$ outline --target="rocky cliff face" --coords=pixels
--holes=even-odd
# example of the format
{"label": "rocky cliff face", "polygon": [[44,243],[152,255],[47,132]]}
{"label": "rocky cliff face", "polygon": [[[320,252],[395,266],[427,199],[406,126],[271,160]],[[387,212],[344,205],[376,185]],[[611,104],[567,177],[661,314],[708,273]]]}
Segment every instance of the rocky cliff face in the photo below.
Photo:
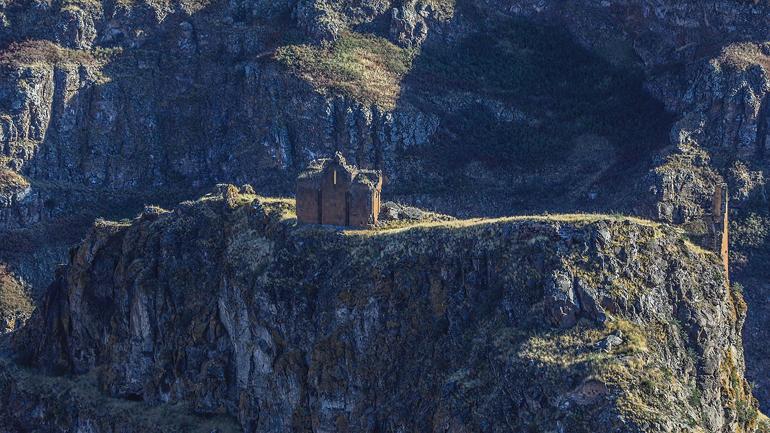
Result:
{"label": "rocky cliff face", "polygon": [[[181,204],[171,211],[151,207],[130,223],[99,222],[70,258],[25,331],[15,336],[17,351],[40,370],[79,377],[89,374],[109,396],[160,405],[187,404],[193,413],[234,415],[244,431],[514,431],[721,432],[753,431],[758,423],[756,405],[746,381],[740,334],[746,309],[741,297],[727,288],[718,258],[686,241],[674,228],[640,220],[586,215],[417,223],[412,227],[345,232],[296,224],[291,200],[264,199],[230,187],[224,193]],[[0,419],[23,430],[34,429],[34,418],[7,408],[43,408],[54,417],[56,405],[30,392],[12,394],[13,406],[5,402]],[[111,420],[76,407],[52,432],[89,424],[93,431],[111,431]],[[32,379],[6,366],[3,385],[15,390]]]}
{"label": "rocky cliff face", "polygon": [[[311,158],[341,150],[357,165],[382,167],[390,178],[385,192],[461,215],[503,215],[522,210],[629,209],[669,221],[697,219],[702,200],[720,177],[729,179],[736,199],[764,198],[764,163],[750,156],[762,153],[768,115],[760,106],[766,92],[767,3],[730,0],[671,2],[581,1],[577,2],[519,1],[503,2],[435,0],[410,1],[154,2],[90,2],[14,0],[3,6],[0,138],[4,168],[27,177],[32,184],[22,197],[6,191],[0,212],[4,229],[15,229],[62,218],[76,209],[94,209],[94,200],[121,191],[193,190],[220,182],[251,183],[264,193],[288,193],[293,175]],[[669,143],[677,149],[726,150],[702,168],[661,159],[650,166],[651,156]],[[642,82],[679,118],[669,137],[670,117],[641,90]],[[642,178],[643,203],[628,203],[624,198]],[[360,75],[367,70],[377,71],[378,82]],[[676,150],[686,160],[696,159],[689,150]],[[472,178],[470,192],[457,179]],[[542,23],[557,23],[569,33]],[[605,155],[598,165],[592,155]]]}
{"label": "rocky cliff face", "polygon": [[[311,158],[341,150],[355,164],[384,168],[387,176],[385,195],[461,216],[502,215],[548,211],[625,211],[672,223],[696,223],[708,207],[716,183],[727,182],[731,192],[734,276],[766,280],[770,241],[766,225],[770,211],[766,190],[768,115],[768,3],[764,1],[716,0],[693,1],[404,0],[156,1],[8,0],[0,4],[0,259],[15,283],[0,283],[0,296],[15,297],[17,286],[39,298],[71,244],[81,239],[95,216],[127,217],[149,202],[169,205],[220,182],[251,183],[264,194],[289,194],[294,174]],[[763,299],[765,284],[746,284],[747,290],[760,290],[748,299]]]}
{"label": "rocky cliff face", "polygon": [[[49,283],[53,267],[35,268],[40,250],[31,255],[26,246],[28,229],[69,234],[45,243],[57,252],[79,239],[95,216],[125,217],[165,195],[191,197],[221,181],[252,184],[263,194],[288,194],[295,174],[309,159],[341,150],[354,164],[383,168],[387,174],[386,194],[459,215],[500,215],[527,210],[623,207],[624,188],[601,185],[627,185],[632,177],[617,174],[644,170],[635,166],[646,149],[659,147],[669,123],[660,105],[642,92],[640,78],[606,62],[597,60],[562,30],[527,21],[510,22],[517,14],[500,14],[484,2],[461,4],[445,0],[396,2],[380,1],[346,2],[297,1],[275,2],[92,2],[14,0],[3,4],[0,38],[0,168],[26,181],[24,189],[0,187],[0,234],[14,249],[0,250],[0,258],[37,294]],[[371,69],[384,79],[372,80],[363,73]],[[592,157],[597,153],[607,156],[598,165]]]}
{"label": "rocky cliff face", "polygon": [[[5,227],[28,226],[67,209],[49,209],[39,204],[56,199],[50,184],[68,183],[94,191],[207,187],[219,181],[250,182],[265,192],[289,192],[291,176],[311,158],[341,149],[357,165],[385,168],[393,191],[409,194],[431,192],[467,170],[474,173],[491,193],[509,183],[526,189],[538,184],[570,182],[581,186],[572,193],[581,199],[609,167],[601,165],[587,176],[583,165],[562,164],[561,170],[544,176],[522,170],[510,177],[510,167],[528,163],[528,153],[540,169],[549,158],[539,147],[579,160],[597,148],[605,150],[609,164],[617,161],[617,148],[635,137],[615,134],[621,128],[637,130],[623,119],[581,119],[568,136],[550,125],[566,123],[586,98],[635,98],[639,104],[621,114],[642,120],[638,131],[660,130],[661,109],[641,93],[641,82],[627,80],[608,64],[561,78],[544,76],[546,70],[573,70],[589,55],[576,46],[556,47],[573,44],[562,32],[546,27],[514,25],[514,32],[500,33],[514,15],[500,16],[481,3],[455,8],[452,1],[390,3],[391,2],[289,2],[272,5],[228,3],[179,4],[162,11],[159,5],[84,4],[54,3],[36,8],[24,1],[8,6],[9,35],[4,57],[1,108],[5,119],[0,129],[7,166],[30,177],[40,198],[20,205],[30,215],[13,219]],[[334,40],[344,51],[353,35],[367,32],[378,36],[346,52],[338,75],[320,77],[312,62],[329,53],[313,52],[310,59],[283,48]],[[500,149],[506,170],[494,168],[495,155],[486,155],[481,142],[531,134],[537,138],[517,149]],[[508,64],[496,71],[472,68],[491,34],[503,40],[500,44],[485,49],[504,53]],[[40,36],[39,27],[22,25],[43,9],[56,29],[75,27],[76,31]],[[435,201],[441,208],[476,213],[507,213],[510,203],[468,210],[439,196]],[[378,67],[382,61],[384,82],[345,82],[357,69]],[[468,124],[502,124],[487,136],[473,137]],[[391,71],[389,60],[400,53],[409,58],[405,70]],[[392,43],[398,43],[379,57],[361,57],[361,52]],[[527,51],[545,51],[545,58],[532,69]],[[471,56],[454,61],[444,54],[461,48]],[[586,88],[585,96],[562,91],[563,81],[576,88]],[[482,170],[451,162],[466,159],[482,163]],[[64,14],[90,17],[60,23]],[[627,104],[606,107],[610,114]],[[364,90],[347,92],[351,84]],[[543,88],[522,97],[537,85]],[[626,87],[638,90],[625,95]],[[300,63],[298,70],[286,66]]]}

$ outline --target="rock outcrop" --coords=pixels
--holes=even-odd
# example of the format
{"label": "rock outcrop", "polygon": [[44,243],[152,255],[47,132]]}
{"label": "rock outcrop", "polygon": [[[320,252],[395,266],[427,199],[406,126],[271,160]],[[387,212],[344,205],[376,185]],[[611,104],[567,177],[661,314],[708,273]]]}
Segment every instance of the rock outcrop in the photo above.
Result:
{"label": "rock outcrop", "polygon": [[[511,124],[505,135],[563,121],[549,109],[542,113],[500,95],[522,92],[477,76],[472,86],[434,79],[448,66],[462,78],[462,65],[434,65],[434,52],[463,51],[478,34],[495,33],[512,19],[559,22],[574,39],[613,65],[625,68],[639,67],[648,74],[648,88],[681,117],[673,136],[696,140],[700,146],[731,142],[757,149],[765,140],[755,140],[767,127],[760,105],[767,86],[762,77],[764,41],[770,39],[763,17],[769,15],[767,3],[721,0],[672,2],[584,1],[564,3],[542,1],[472,2],[459,8],[450,0],[392,2],[384,0],[179,3],[107,4],[15,0],[5,6],[3,79],[0,94],[0,133],[7,166],[31,178],[92,188],[135,189],[208,187],[219,181],[251,182],[267,193],[285,192],[294,172],[314,158],[340,149],[357,166],[383,168],[392,181],[388,188],[410,195],[415,180],[445,180],[429,156],[448,151],[437,147],[452,136],[472,143],[479,138],[451,126],[470,111],[485,111],[493,122]],[[273,61],[272,51],[297,39],[312,44],[340,41],[350,31],[370,32],[408,49],[424,47],[411,73],[403,78],[396,107],[388,109],[361,102],[333,88],[323,94]],[[491,191],[512,184],[525,190],[534,184],[575,185],[571,207],[592,207],[584,198],[600,192],[607,167],[596,166],[590,175],[566,162],[552,178],[529,178],[519,169],[520,176],[501,176],[511,170],[494,171],[486,176]],[[53,196],[43,183],[32,183],[37,205],[17,205],[31,209],[7,227],[35,224],[55,214],[39,205]],[[512,203],[463,209],[449,193],[432,199],[443,210],[483,214],[508,214]],[[734,182],[752,181],[743,190],[757,191],[764,168],[749,165]],[[633,158],[645,161],[668,141],[664,136],[636,137],[650,147]],[[582,134],[612,135],[607,130],[570,132],[570,139],[579,140]],[[652,120],[638,129],[642,135],[656,129]],[[484,155],[457,155],[473,164]],[[648,196],[654,209],[661,195],[654,193]],[[629,138],[608,137],[620,147]],[[708,71],[680,64],[708,64]],[[610,129],[627,128],[629,122],[617,122]],[[463,91],[446,93],[442,83]],[[523,50],[541,50],[549,47],[527,46]],[[619,202],[598,204],[618,209]],[[426,76],[433,86],[419,85]],[[521,76],[521,70],[499,72]],[[723,98],[734,98],[734,103],[722,104]],[[215,23],[232,23],[225,30]],[[667,186],[655,183],[659,192]],[[618,94],[614,98],[636,97]]]}
{"label": "rock outcrop", "polygon": [[[756,403],[745,380],[741,333],[746,308],[740,295],[727,289],[719,259],[691,244],[672,227],[630,218],[584,215],[425,222],[409,227],[342,232],[296,222],[292,200],[262,198],[230,188],[226,200],[216,194],[166,210],[151,207],[130,223],[98,222],[69,259],[26,328],[14,337],[21,358],[41,371],[75,376],[94,375],[106,394],[162,406],[184,402],[197,414],[235,415],[244,431],[504,431],[541,430],[629,432],[753,432],[757,424]],[[77,411],[51,431],[63,431],[76,425],[104,426],[104,417]],[[3,406],[0,419],[34,431],[32,420]],[[30,393],[20,393],[15,407],[29,407]],[[17,374],[5,368],[6,384]]]}
{"label": "rock outcrop", "polygon": [[[768,210],[764,173],[769,169],[765,153],[770,115],[765,105],[770,91],[770,49],[765,44],[737,43],[726,46],[717,57],[700,63],[690,71],[688,81],[692,83],[682,95],[669,95],[670,105],[684,114],[672,131],[672,143],[677,146],[678,160],[689,159],[690,163],[678,164],[681,171],[689,174],[688,178],[662,188],[667,190],[669,197],[659,201],[670,207],[677,207],[674,201],[682,199],[674,188],[694,190],[706,195],[714,183],[727,182],[730,188],[733,205],[740,208],[759,207]],[[709,180],[704,179],[704,171],[710,171]],[[693,153],[699,153],[698,159],[686,156]],[[682,213],[689,212],[680,207]]]}
{"label": "rock outcrop", "polygon": [[[728,183],[735,230],[743,234],[755,229],[753,222],[770,214],[766,188],[768,115],[768,53],[770,5],[766,1],[718,0],[580,0],[565,2],[542,0],[424,0],[138,1],[134,2],[9,0],[0,3],[0,176],[14,177],[14,186],[0,185],[0,259],[33,294],[43,292],[69,244],[81,238],[94,216],[126,217],[161,195],[190,197],[220,182],[253,183],[261,193],[287,195],[297,170],[310,160],[340,150],[356,165],[385,170],[385,196],[460,216],[499,215],[547,211],[627,211],[668,222],[696,224],[717,183]],[[732,247],[738,279],[744,270],[764,279],[770,236]],[[307,54],[303,58],[280,56],[284,52]]]}
{"label": "rock outcrop", "polygon": [[[547,70],[575,70],[587,53],[561,32],[520,23],[500,38],[500,48],[521,43],[520,49],[505,51],[507,68],[499,71],[484,65],[483,36],[509,27],[510,15],[455,9],[453,1],[365,2],[284,1],[280,2],[54,2],[15,0],[4,4],[0,47],[0,168],[28,180],[28,189],[0,193],[0,236],[17,249],[0,250],[0,260],[39,293],[47,286],[59,257],[40,262],[37,256],[67,249],[97,216],[126,217],[164,195],[192,197],[220,182],[251,183],[264,194],[285,195],[292,191],[296,171],[315,158],[341,151],[359,167],[383,169],[387,177],[385,193],[404,202],[463,216],[510,214],[511,209],[531,211],[597,208],[625,194],[616,187],[616,197],[596,185],[611,170],[628,138],[604,135],[627,129],[622,114],[607,128],[604,114],[578,121],[567,137],[553,138],[593,92],[589,89],[609,86],[620,106],[626,89],[643,103],[630,109],[644,131],[667,129],[657,121],[659,107],[641,93],[641,83],[600,66],[594,71],[581,71],[568,79],[591,78],[573,86],[586,90],[587,95],[560,94],[562,76],[547,75]],[[327,55],[336,46],[349,61],[329,83],[290,67],[298,58],[278,56],[286,47]],[[398,71],[375,69],[389,80],[359,80],[363,91],[355,95],[344,92],[348,72],[391,67],[392,56],[399,57]],[[45,251],[28,252],[26,239],[66,228],[67,238],[46,242]],[[510,81],[529,60],[515,55],[544,49],[538,71],[524,70],[527,82]],[[527,104],[508,98],[535,84],[541,89]],[[386,92],[389,107],[367,100],[368,93]],[[538,153],[536,170],[520,169],[531,153]],[[473,177],[474,189],[459,191],[456,180]],[[550,155],[583,162],[559,167]],[[609,156],[600,165],[588,160],[598,150]],[[493,141],[506,155],[501,162],[486,141]],[[552,193],[566,184],[573,185],[567,197]],[[515,142],[511,149],[500,137],[532,138]],[[476,57],[447,56],[461,48]],[[524,38],[530,31],[542,32],[543,38]],[[532,193],[544,199],[540,204],[527,199]],[[555,36],[557,42],[537,45]],[[542,86],[542,76],[554,77]],[[550,60],[567,62],[552,67]]]}

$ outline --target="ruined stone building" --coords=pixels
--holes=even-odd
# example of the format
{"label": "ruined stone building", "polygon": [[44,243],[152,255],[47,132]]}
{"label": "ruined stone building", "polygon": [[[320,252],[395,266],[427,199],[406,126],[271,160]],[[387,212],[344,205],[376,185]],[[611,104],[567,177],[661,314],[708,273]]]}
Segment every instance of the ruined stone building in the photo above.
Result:
{"label": "ruined stone building", "polygon": [[360,170],[348,164],[343,156],[338,152],[334,157],[314,160],[299,176],[297,180],[296,203],[297,219],[302,222],[345,226],[366,227],[377,223],[380,207],[380,199],[382,183],[382,173],[375,170]]}

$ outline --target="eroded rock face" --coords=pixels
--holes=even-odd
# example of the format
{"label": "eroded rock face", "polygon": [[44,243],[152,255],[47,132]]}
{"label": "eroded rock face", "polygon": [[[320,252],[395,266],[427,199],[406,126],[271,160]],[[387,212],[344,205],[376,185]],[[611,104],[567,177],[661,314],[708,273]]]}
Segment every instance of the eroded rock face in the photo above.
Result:
{"label": "eroded rock face", "polygon": [[677,224],[696,223],[702,219],[705,213],[710,212],[712,207],[715,188],[723,182],[722,178],[711,165],[708,153],[699,147],[691,144],[683,146],[665,157],[664,161],[653,171],[649,174],[645,180],[650,186],[648,191],[654,198],[651,202],[655,208],[647,210],[641,209],[640,212],[650,214],[657,220]]}
{"label": "eroded rock face", "polygon": [[[320,94],[273,63],[254,62],[238,65],[232,74],[214,78],[219,72],[212,68],[202,77],[182,80],[182,84],[166,84],[163,76],[146,69],[138,79],[102,81],[104,68],[123,67],[115,64],[97,65],[78,63],[19,65],[5,65],[4,70],[6,79],[0,90],[0,103],[7,108],[7,115],[0,119],[0,136],[7,166],[31,178],[59,184],[69,183],[92,189],[147,191],[159,188],[197,188],[224,180],[255,183],[260,190],[287,191],[291,189],[291,174],[314,158],[342,150],[357,164],[364,167],[382,167],[388,170],[390,180],[396,182],[404,169],[396,154],[400,150],[427,145],[439,122],[434,115],[426,115],[407,104],[393,113],[341,97]],[[226,106],[204,108],[199,104],[223,90],[228,93]],[[4,223],[4,228],[28,226],[45,219],[46,213]],[[139,61],[139,68],[155,68],[160,56],[148,59],[132,58],[127,62]],[[46,199],[53,193],[33,184],[32,192]],[[196,90],[209,78],[220,84],[207,90]],[[199,92],[195,103],[185,105],[178,99],[191,97],[190,92]],[[182,104],[178,110],[167,111],[168,103]]]}
{"label": "eroded rock face", "polygon": [[[140,402],[106,398],[100,393],[98,384],[94,375],[81,376],[76,379],[40,375],[15,365],[3,358],[0,362],[0,391],[2,391],[0,417],[5,432],[29,431],[129,432],[136,431],[159,433],[171,432],[176,433],[209,433],[214,432],[235,433],[240,431],[237,421],[228,416],[201,417],[191,414],[182,406],[160,406],[150,407]],[[8,412],[15,414],[13,421],[7,417]]]}
{"label": "eroded rock face", "polygon": [[748,368],[747,378],[755,385],[755,394],[760,402],[761,409],[766,412],[770,407],[770,377],[764,373],[770,368],[770,348],[761,342],[767,341],[770,336],[770,330],[766,328],[765,318],[770,312],[770,289],[765,281],[748,279],[745,288],[746,300],[750,307],[744,331],[744,339],[756,344],[746,345],[746,356]]}
{"label": "eroded rock face", "polygon": [[770,116],[766,107],[770,88],[770,49],[764,44],[739,43],[726,46],[719,56],[707,62],[694,73],[691,86],[677,103],[685,115],[675,126],[674,133],[678,144],[689,142],[694,143],[713,155],[711,164],[729,183],[735,205],[741,207],[752,201],[762,200],[767,204],[764,189],[764,173],[767,169],[766,146]]}
{"label": "eroded rock face", "polygon": [[688,115],[682,120],[683,128],[692,131],[693,137],[702,145],[716,150],[725,149],[739,159],[752,159],[761,154],[767,138],[767,125],[768,117],[767,108],[762,106],[770,87],[770,78],[767,71],[770,66],[770,44],[737,43],[726,46],[719,56],[707,62],[699,71],[701,77],[694,80],[681,103]]}
{"label": "eroded rock face", "polygon": [[[690,222],[699,220],[716,184],[727,181],[734,207],[768,213],[765,152],[768,133],[768,3],[729,0],[571,1],[528,0],[455,2],[449,1],[329,1],[133,2],[56,2],[17,0],[4,2],[0,17],[0,45],[5,53],[11,41],[48,40],[65,50],[56,59],[33,57],[32,61],[3,62],[0,73],[0,165],[30,178],[29,189],[0,192],[0,229],[14,231],[47,224],[37,239],[65,224],[74,232],[64,241],[45,240],[44,252],[27,247],[0,252],[0,258],[42,291],[61,252],[86,229],[71,227],[66,218],[83,211],[83,221],[105,213],[101,198],[131,192],[147,198],[150,191],[193,190],[223,181],[255,184],[260,192],[288,194],[292,189],[293,172],[311,159],[340,150],[358,166],[384,168],[391,187],[407,199],[451,214],[494,215],[529,212],[564,204],[567,209],[629,209],[666,222]],[[531,112],[505,97],[479,89],[417,95],[405,86],[395,109],[382,109],[334,91],[323,91],[287,72],[271,58],[276,46],[297,40],[314,44],[338,40],[348,31],[371,32],[403,47],[456,49],[465,38],[518,18],[553,24],[568,29],[573,39],[613,65],[644,69],[648,89],[678,117],[669,138],[647,137],[652,149],[671,144],[661,157],[644,153],[639,161],[654,160],[646,177],[640,168],[639,203],[628,203],[629,189],[619,193],[623,201],[600,200],[613,181],[603,177],[616,159],[611,145],[602,146],[601,158],[580,166],[585,156],[570,154],[552,177],[534,175],[523,169],[503,170],[509,178],[473,160],[460,175],[471,179],[477,190],[464,194],[423,194],[424,181],[445,186],[444,167],[435,167],[430,156],[449,153],[440,146],[460,133],[449,127],[477,112],[489,113],[489,125],[538,128],[555,123],[549,112]],[[109,210],[129,215],[150,199],[130,205],[116,198]],[[591,134],[575,136],[576,147],[592,157],[597,153],[584,146]],[[543,191],[559,191],[570,190],[544,204]],[[16,238],[15,233],[3,232],[2,240]],[[495,137],[483,136],[484,146]],[[93,56],[110,52],[103,60]]]}
{"label": "eroded rock face", "polygon": [[[104,389],[114,396],[162,404],[185,400],[197,413],[236,415],[244,431],[429,431],[563,429],[571,431],[751,431],[756,421],[738,415],[737,409],[756,405],[744,379],[740,332],[745,311],[740,300],[726,288],[718,259],[682,240],[672,228],[639,221],[569,217],[527,221],[453,222],[409,230],[340,233],[313,226],[295,226],[292,201],[264,199],[233,192],[227,203],[217,195],[181,205],[170,212],[152,208],[130,224],[99,223],[73,253],[29,326],[16,339],[17,347],[38,368],[82,375],[95,371]],[[601,343],[611,336],[621,339],[608,347]],[[553,302],[555,292],[565,293],[564,302]],[[648,412],[634,404],[643,400]]]}
{"label": "eroded rock face", "polygon": [[[178,4],[169,9],[150,1],[145,8],[116,4],[69,7],[17,0],[7,5],[8,41],[48,39],[81,53],[92,47],[121,47],[126,51],[101,65],[78,60],[5,64],[2,88],[0,131],[9,165],[35,178],[86,185],[90,188],[142,189],[163,187],[194,188],[222,181],[252,182],[266,192],[286,192],[293,172],[314,157],[342,149],[358,166],[384,168],[394,187],[409,173],[430,177],[417,159],[402,156],[410,152],[426,152],[454,131],[444,131],[447,117],[483,107],[500,114],[497,121],[537,125],[547,119],[528,118],[519,108],[482,92],[400,101],[396,110],[384,110],[340,96],[322,95],[268,60],[268,55],[280,42],[279,29],[295,28],[312,42],[338,39],[340,32],[358,30],[381,34],[403,47],[417,47],[423,44],[450,47],[464,37],[514,17],[552,20],[569,29],[577,41],[615,64],[636,65],[639,61],[650,74],[650,89],[684,118],[676,127],[703,146],[723,146],[728,142],[741,143],[742,157],[766,129],[762,122],[763,75],[760,67],[727,67],[725,59],[739,57],[755,63],[765,49],[761,44],[738,44],[708,64],[709,71],[687,74],[655,71],[677,62],[691,62],[736,40],[763,40],[769,38],[760,18],[767,15],[767,4],[735,1],[675,2],[579,1],[566,4],[544,1],[475,2],[457,9],[452,1],[409,1],[397,4],[378,0],[334,2],[308,1],[214,3],[202,9]],[[234,23],[236,30],[224,32],[212,25],[213,21]],[[435,201],[448,212],[460,206],[438,197]],[[45,219],[44,213],[13,225],[31,225]],[[690,76],[705,77],[686,89]],[[477,213],[502,213],[499,209],[479,209]],[[447,107],[441,110],[425,108],[432,104]],[[45,201],[51,192],[38,191]],[[647,201],[661,200],[653,193]]]}
{"label": "eroded rock face", "polygon": [[407,1],[399,8],[394,8],[392,11],[390,31],[390,36],[397,44],[408,47],[418,47],[428,38],[428,25],[427,20],[430,16],[427,5],[413,1]]}

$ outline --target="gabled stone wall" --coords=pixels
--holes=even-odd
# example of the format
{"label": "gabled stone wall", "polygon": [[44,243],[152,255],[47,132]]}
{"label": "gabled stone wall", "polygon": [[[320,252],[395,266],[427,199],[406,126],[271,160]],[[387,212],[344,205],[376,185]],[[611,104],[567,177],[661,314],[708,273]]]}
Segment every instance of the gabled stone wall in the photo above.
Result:
{"label": "gabled stone wall", "polygon": [[379,172],[360,171],[346,163],[341,154],[332,159],[315,161],[298,177],[296,198],[297,202],[297,217],[300,222],[344,226],[366,227],[377,223],[380,209],[380,198],[382,178]]}

